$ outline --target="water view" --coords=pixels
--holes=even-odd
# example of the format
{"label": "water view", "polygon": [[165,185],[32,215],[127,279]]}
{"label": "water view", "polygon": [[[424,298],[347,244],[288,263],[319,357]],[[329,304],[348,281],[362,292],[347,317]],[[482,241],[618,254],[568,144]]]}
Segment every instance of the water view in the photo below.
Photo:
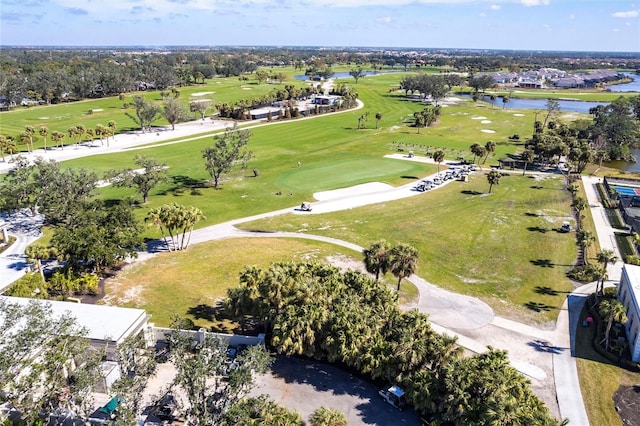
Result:
{"label": "water view", "polygon": [[[331,78],[354,78],[350,76],[349,72],[337,72],[333,74]],[[296,75],[295,74],[294,79],[299,80],[310,80],[309,76],[305,75]],[[363,72],[364,76],[369,76],[381,74],[379,72],[369,71],[365,71]]]}
{"label": "water view", "polygon": [[[497,98],[494,104],[496,108],[515,109],[546,110],[547,106],[546,107],[547,99],[533,99],[511,98],[509,100],[506,104],[503,105],[502,98]],[[605,105],[609,102],[578,101],[558,100],[561,111],[568,112],[589,113],[590,109],[599,105]],[[486,102],[490,102],[489,97],[485,96],[483,100]],[[464,97],[471,97],[471,95],[460,95]]]}
{"label": "water view", "polygon": [[633,80],[632,82],[623,84],[609,86],[610,91],[615,92],[640,92],[640,76],[635,74],[629,73],[624,73],[625,75]]}

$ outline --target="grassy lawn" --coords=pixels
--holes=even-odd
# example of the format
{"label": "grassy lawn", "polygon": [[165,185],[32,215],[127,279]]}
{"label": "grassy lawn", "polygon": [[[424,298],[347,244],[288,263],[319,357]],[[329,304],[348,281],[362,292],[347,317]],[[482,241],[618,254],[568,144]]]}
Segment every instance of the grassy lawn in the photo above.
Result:
{"label": "grassy lawn", "polygon": [[[352,268],[362,265],[361,254],[346,249],[315,241],[300,239],[250,238],[246,239],[229,239],[194,245],[185,252],[161,254],[141,263],[136,263],[125,269],[114,278],[108,280],[106,292],[108,302],[120,306],[142,308],[152,315],[152,322],[159,326],[168,326],[174,314],[192,319],[197,326],[223,331],[231,331],[238,325],[221,314],[218,303],[226,296],[227,288],[238,286],[238,275],[245,265],[254,265],[266,269],[272,262],[317,260]],[[417,296],[417,289],[405,281],[400,294],[400,303],[413,301]],[[391,278],[388,283],[395,288],[395,279]]]}
{"label": "grassy lawn", "polygon": [[503,177],[492,193],[487,195],[488,185],[483,173],[475,173],[468,183],[453,182],[445,187],[412,198],[328,214],[303,216],[289,215],[270,218],[240,225],[243,229],[305,232],[340,238],[366,247],[382,237],[392,243],[405,242],[417,248],[420,254],[418,274],[431,282],[448,289],[478,297],[486,301],[500,314],[517,319],[534,322],[556,321],[557,311],[564,301],[565,295],[573,287],[564,274],[571,268],[577,254],[573,234],[563,234],[555,231],[569,215],[569,194],[564,190],[562,177],[548,176],[539,180],[529,176],[512,175]]}

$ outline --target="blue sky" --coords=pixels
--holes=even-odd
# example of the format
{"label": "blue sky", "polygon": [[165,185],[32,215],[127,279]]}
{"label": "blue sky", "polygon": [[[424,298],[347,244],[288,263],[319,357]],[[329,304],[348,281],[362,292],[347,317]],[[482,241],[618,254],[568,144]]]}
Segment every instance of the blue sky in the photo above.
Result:
{"label": "blue sky", "polygon": [[240,0],[0,0],[0,45],[36,46],[59,45],[69,46],[212,45],[364,46],[538,50],[605,51],[640,52],[640,1],[610,0]]}

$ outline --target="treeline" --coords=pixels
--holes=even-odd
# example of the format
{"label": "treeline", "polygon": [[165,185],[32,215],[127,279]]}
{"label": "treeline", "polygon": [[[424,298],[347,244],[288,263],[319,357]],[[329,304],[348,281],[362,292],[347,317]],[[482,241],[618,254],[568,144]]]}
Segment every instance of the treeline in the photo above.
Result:
{"label": "treeline", "polygon": [[521,424],[554,425],[560,424],[529,388],[529,382],[510,365],[505,352],[492,349],[483,354],[464,356],[455,339],[433,332],[427,316],[416,311],[403,312],[398,308],[397,294],[365,274],[353,271],[343,272],[332,266],[309,262],[305,263],[276,263],[266,270],[248,266],[240,275],[240,287],[229,289],[225,307],[228,313],[241,320],[251,317],[263,323],[271,337],[270,343],[277,352],[289,355],[300,355],[343,364],[374,379],[396,383],[403,388],[409,401],[420,413],[437,421],[468,425],[491,424]]}

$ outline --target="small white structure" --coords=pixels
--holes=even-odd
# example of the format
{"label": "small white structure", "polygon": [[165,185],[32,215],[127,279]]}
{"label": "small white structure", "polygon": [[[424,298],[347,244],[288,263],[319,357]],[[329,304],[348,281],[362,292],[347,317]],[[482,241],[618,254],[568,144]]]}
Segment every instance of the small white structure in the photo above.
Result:
{"label": "small white structure", "polygon": [[623,268],[620,282],[617,292],[617,298],[625,307],[628,320],[625,325],[626,333],[629,344],[632,360],[635,362],[640,362],[640,266],[631,265],[625,264]]}

